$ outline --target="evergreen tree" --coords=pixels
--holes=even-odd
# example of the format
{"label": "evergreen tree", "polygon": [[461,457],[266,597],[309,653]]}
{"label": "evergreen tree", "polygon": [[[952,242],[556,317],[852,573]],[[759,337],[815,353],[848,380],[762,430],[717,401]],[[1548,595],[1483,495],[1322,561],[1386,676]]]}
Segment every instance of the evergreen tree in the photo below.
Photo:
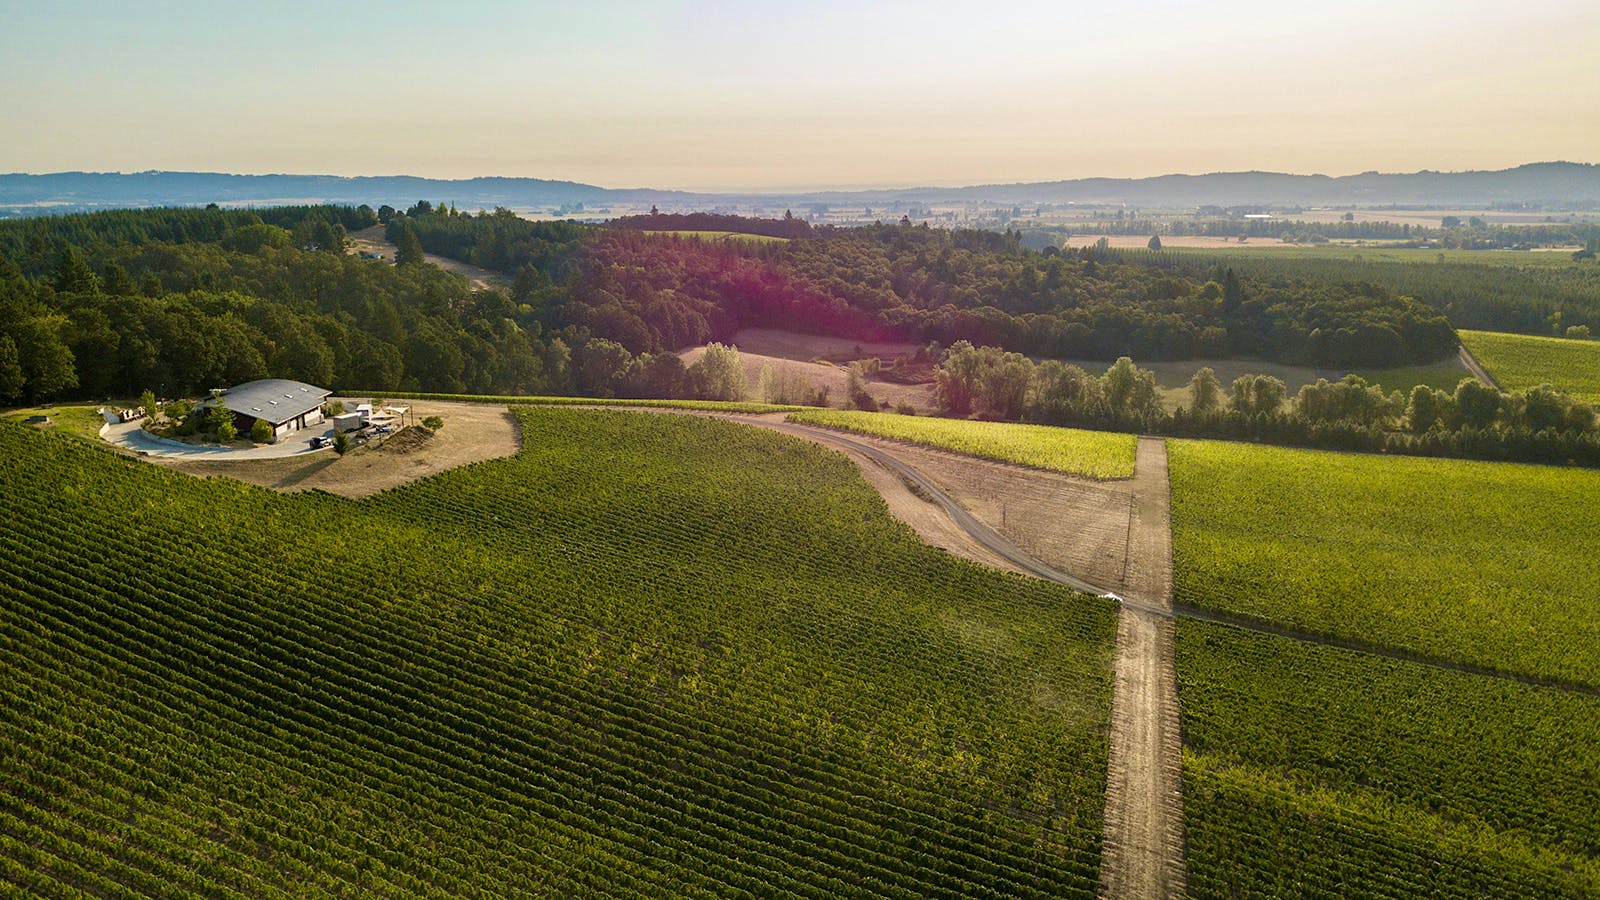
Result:
{"label": "evergreen tree", "polygon": [[402,225],[395,239],[396,251],[396,264],[403,265],[424,262],[423,250],[414,231],[407,225]]}
{"label": "evergreen tree", "polygon": [[10,403],[21,396],[25,383],[18,350],[14,341],[8,334],[0,333],[0,403]]}
{"label": "evergreen tree", "polygon": [[69,246],[62,251],[58,261],[54,281],[55,289],[61,293],[86,294],[99,294],[99,282],[76,246]]}

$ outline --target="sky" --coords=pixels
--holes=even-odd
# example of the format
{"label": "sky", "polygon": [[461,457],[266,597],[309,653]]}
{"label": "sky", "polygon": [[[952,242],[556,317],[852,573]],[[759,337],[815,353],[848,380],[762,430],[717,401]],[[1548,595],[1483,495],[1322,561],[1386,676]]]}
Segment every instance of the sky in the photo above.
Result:
{"label": "sky", "polygon": [[565,179],[615,187],[757,190],[949,185],[1250,170],[1329,174],[1503,168],[1534,161],[1600,162],[1600,2],[1585,0],[1303,3],[1287,0],[938,3],[916,2],[490,2],[108,2],[0,0],[0,172],[179,170],[352,175],[408,174],[444,178],[496,175]]}

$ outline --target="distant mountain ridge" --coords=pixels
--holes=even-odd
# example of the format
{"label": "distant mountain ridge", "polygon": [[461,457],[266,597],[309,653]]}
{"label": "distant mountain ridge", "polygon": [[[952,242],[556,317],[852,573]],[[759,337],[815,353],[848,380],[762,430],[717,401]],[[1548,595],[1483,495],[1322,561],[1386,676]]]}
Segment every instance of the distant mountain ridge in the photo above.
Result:
{"label": "distant mountain ridge", "polygon": [[888,204],[956,202],[988,202],[1004,204],[1071,203],[1119,203],[1142,207],[1376,205],[1392,204],[1485,206],[1496,203],[1549,206],[1600,205],[1600,165],[1549,161],[1493,171],[1386,173],[1371,172],[1339,177],[1262,172],[1228,172],[1193,175],[1175,174],[1133,179],[1091,178],[1047,182],[843,191],[703,193],[643,188],[613,189],[578,182],[515,177],[482,177],[452,180],[408,176],[252,175],[188,172],[0,174],[0,207],[60,206],[68,208],[305,202],[408,205],[422,199],[451,202],[465,209],[500,206],[525,207],[661,203],[677,208],[722,205]]}

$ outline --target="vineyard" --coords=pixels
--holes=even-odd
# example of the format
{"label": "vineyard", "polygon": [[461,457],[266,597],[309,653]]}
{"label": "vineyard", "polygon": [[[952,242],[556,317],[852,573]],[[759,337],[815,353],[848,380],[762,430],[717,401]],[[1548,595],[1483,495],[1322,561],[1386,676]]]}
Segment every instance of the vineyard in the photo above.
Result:
{"label": "vineyard", "polygon": [[999,423],[836,410],[807,411],[790,414],[789,421],[907,442],[1015,464],[1103,480],[1132,477],[1136,442],[1135,435],[1025,424]]}
{"label": "vineyard", "polygon": [[1178,625],[1177,662],[1183,735],[1185,814],[1190,890],[1196,896],[1405,897],[1579,897],[1600,892],[1600,698],[1312,645],[1187,619]]}
{"label": "vineyard", "polygon": [[962,562],[918,543],[841,456],[780,435],[700,418],[520,408],[525,448],[515,457],[470,465],[357,503],[323,494],[282,495],[222,479],[197,480],[70,439],[0,422],[0,866],[0,884],[38,894],[267,896],[474,895],[516,886],[530,894],[578,896],[1093,896],[1099,867],[1114,612],[1106,602]]}
{"label": "vineyard", "polygon": [[1600,404],[1600,341],[1570,339],[1463,330],[1459,333],[1463,342],[1503,390],[1512,391],[1550,384],[1592,404]]}
{"label": "vineyard", "polygon": [[1172,441],[1170,447],[1176,600],[1185,604],[1474,666],[1600,688],[1600,572],[1593,566],[1593,536],[1600,528],[1600,472],[1486,462],[1392,458],[1212,442]]}

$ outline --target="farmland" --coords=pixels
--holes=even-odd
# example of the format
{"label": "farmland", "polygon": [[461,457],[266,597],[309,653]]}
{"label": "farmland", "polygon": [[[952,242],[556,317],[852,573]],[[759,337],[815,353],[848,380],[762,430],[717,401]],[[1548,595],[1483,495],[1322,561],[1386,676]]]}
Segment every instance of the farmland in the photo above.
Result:
{"label": "farmland", "polygon": [[1550,317],[1559,311],[1565,324],[1586,324],[1600,334],[1600,265],[1572,261],[1570,254],[1515,251],[1406,249],[1329,244],[1295,248],[1249,248],[1248,244],[1225,252],[1178,249],[1155,254],[1134,250],[1117,252],[1181,271],[1201,271],[1220,264],[1260,277],[1281,276],[1330,282],[1345,281],[1371,283],[1421,301],[1445,314],[1455,327],[1548,335]]}
{"label": "farmland", "polygon": [[1181,603],[1474,666],[1600,687],[1600,617],[1592,601],[1600,592],[1600,575],[1592,565],[1592,536],[1600,525],[1600,473],[1499,463],[1401,458],[1283,449],[1243,444],[1183,441],[1170,443],[1176,599]]}
{"label": "farmland", "polygon": [[1107,604],[956,560],[915,541],[840,457],[782,436],[699,418],[522,408],[523,450],[515,457],[467,466],[356,503],[324,494],[282,495],[227,480],[190,478],[63,437],[0,424],[0,666],[6,673],[0,705],[0,878],[33,891],[291,896],[342,894],[466,895],[515,885],[543,894],[657,896],[753,894],[927,896],[986,894],[1092,896],[1098,877],[1113,614]]}
{"label": "farmland", "polygon": [[1178,626],[1177,665],[1184,741],[1185,820],[1191,893],[1201,896],[1529,897],[1594,895],[1600,891],[1600,794],[1600,698],[1321,647],[1194,620]]}
{"label": "farmland", "polygon": [[1590,403],[1600,403],[1600,341],[1464,330],[1460,332],[1463,343],[1504,390],[1516,390],[1550,384]]}
{"label": "farmland", "polygon": [[891,439],[968,454],[989,459],[1103,480],[1132,477],[1136,442],[1132,435],[1035,425],[997,423],[836,410],[818,410],[790,414],[791,421]]}

